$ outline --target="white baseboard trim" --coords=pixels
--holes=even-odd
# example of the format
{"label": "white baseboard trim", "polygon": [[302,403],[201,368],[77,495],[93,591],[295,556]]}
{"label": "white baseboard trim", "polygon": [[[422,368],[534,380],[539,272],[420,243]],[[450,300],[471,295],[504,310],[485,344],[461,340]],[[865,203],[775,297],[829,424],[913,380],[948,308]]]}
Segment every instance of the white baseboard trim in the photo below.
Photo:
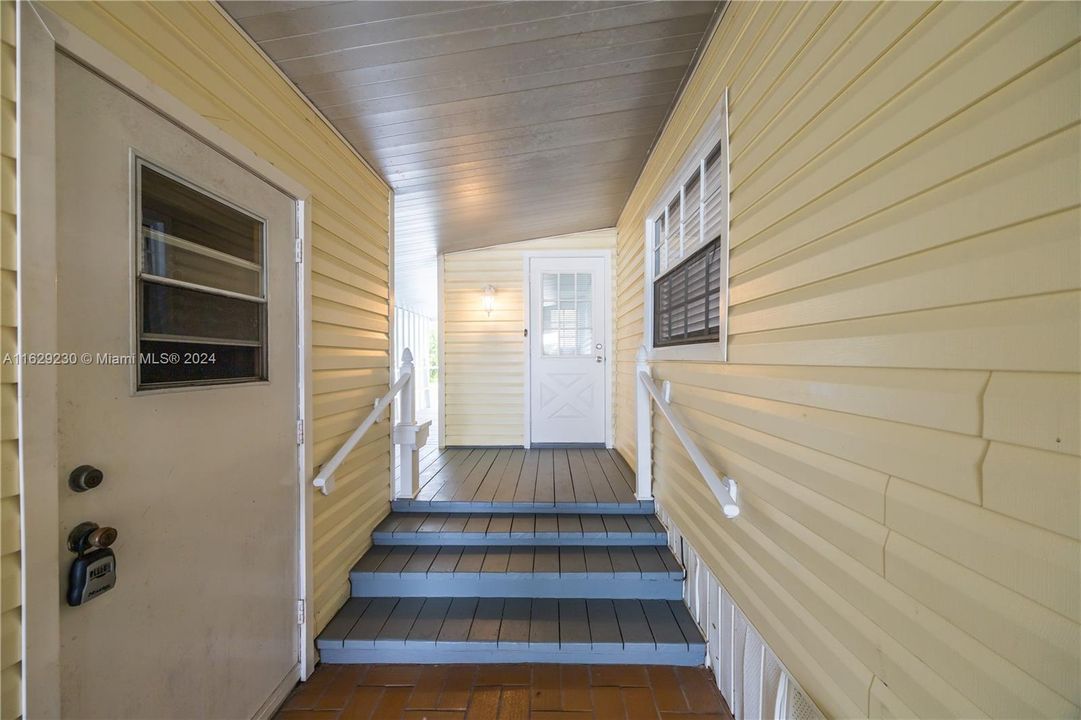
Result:
{"label": "white baseboard trim", "polygon": [[712,671],[716,682],[736,720],[824,720],[825,716],[801,688],[703,561],[657,499],[656,514],[667,529],[669,546],[685,569],[683,591],[684,601],[707,641],[707,665]]}

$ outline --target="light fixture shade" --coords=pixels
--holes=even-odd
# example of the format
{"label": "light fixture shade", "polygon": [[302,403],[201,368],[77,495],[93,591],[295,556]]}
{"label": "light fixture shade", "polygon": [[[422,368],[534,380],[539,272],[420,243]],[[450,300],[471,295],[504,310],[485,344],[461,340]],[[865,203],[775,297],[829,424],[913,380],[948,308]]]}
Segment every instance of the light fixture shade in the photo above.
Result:
{"label": "light fixture shade", "polygon": [[483,290],[483,297],[482,299],[483,307],[488,317],[490,317],[491,313],[495,306],[495,301],[496,289],[494,285],[488,284]]}

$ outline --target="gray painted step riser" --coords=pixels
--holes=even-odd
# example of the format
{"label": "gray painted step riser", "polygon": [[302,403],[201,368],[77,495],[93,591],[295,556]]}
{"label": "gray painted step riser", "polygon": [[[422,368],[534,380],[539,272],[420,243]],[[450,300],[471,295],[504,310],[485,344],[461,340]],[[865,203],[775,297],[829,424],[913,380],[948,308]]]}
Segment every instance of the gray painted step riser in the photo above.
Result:
{"label": "gray painted step riser", "polygon": [[437,646],[414,647],[342,648],[319,649],[322,662],[329,664],[448,663],[490,664],[503,663],[546,663],[601,664],[700,666],[705,663],[705,646],[693,650],[661,651],[654,648],[610,650],[583,648],[516,649],[479,644],[474,648],[464,650],[442,649]]}
{"label": "gray painted step riser", "polygon": [[654,502],[614,504],[564,503],[553,504],[441,501],[394,500],[391,504],[392,510],[396,512],[423,512],[462,513],[494,512],[510,514],[546,514],[569,513],[651,515],[655,513]]}
{"label": "gray painted step riser", "polygon": [[438,574],[407,573],[397,576],[386,573],[351,573],[351,593],[353,597],[478,597],[652,599],[682,600],[682,580],[680,576],[674,578],[662,575],[646,578],[639,575],[617,578],[610,575],[604,576],[583,574],[576,578],[568,578],[555,573],[511,574],[482,573],[478,574]]}
{"label": "gray painted step riser", "polygon": [[372,533],[373,544],[379,545],[466,546],[571,546],[575,547],[588,546],[667,546],[667,537],[665,533],[637,533],[631,536],[597,536],[569,535],[556,533],[525,536],[458,533],[388,533],[377,531]]}

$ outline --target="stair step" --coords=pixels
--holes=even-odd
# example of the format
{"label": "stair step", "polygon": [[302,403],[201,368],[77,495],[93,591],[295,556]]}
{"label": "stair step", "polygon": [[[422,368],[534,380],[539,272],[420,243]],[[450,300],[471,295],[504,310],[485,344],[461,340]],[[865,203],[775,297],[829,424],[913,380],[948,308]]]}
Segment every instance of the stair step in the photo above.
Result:
{"label": "stair step", "polygon": [[654,501],[612,502],[573,502],[492,501],[421,500],[413,499],[399,499],[391,502],[392,510],[399,512],[434,512],[457,513],[493,512],[547,514],[582,512],[597,514],[630,514],[653,515],[655,511]]}
{"label": "stair step", "polygon": [[378,545],[372,547],[353,567],[350,574],[353,597],[402,597],[463,596],[521,598],[593,598],[682,599],[683,570],[666,546],[607,547],[555,546],[538,547],[497,545],[486,546]]}
{"label": "stair step", "polygon": [[702,665],[705,659],[705,641],[684,605],[676,600],[437,597],[427,598],[351,598],[315,641],[324,663],[558,663]]}
{"label": "stair step", "polygon": [[373,542],[378,545],[460,545],[465,546],[488,545],[558,545],[595,546],[664,545],[667,541],[666,529],[654,515],[540,514],[509,514],[487,513],[456,514],[440,513],[405,513],[393,512],[372,531]]}

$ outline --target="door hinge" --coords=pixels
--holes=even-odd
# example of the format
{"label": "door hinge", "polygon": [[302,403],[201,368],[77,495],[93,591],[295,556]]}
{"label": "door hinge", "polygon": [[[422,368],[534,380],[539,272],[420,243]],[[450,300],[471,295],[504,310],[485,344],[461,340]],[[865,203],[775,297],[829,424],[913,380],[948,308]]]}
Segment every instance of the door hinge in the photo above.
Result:
{"label": "door hinge", "polygon": [[306,616],[306,601],[303,599],[297,599],[297,624],[302,626],[305,622]]}
{"label": "door hinge", "polygon": [[304,442],[304,419],[298,419],[296,427],[296,440],[298,445],[303,444]]}
{"label": "door hinge", "polygon": [[295,260],[298,264],[303,262],[303,238],[298,237],[295,241]]}

